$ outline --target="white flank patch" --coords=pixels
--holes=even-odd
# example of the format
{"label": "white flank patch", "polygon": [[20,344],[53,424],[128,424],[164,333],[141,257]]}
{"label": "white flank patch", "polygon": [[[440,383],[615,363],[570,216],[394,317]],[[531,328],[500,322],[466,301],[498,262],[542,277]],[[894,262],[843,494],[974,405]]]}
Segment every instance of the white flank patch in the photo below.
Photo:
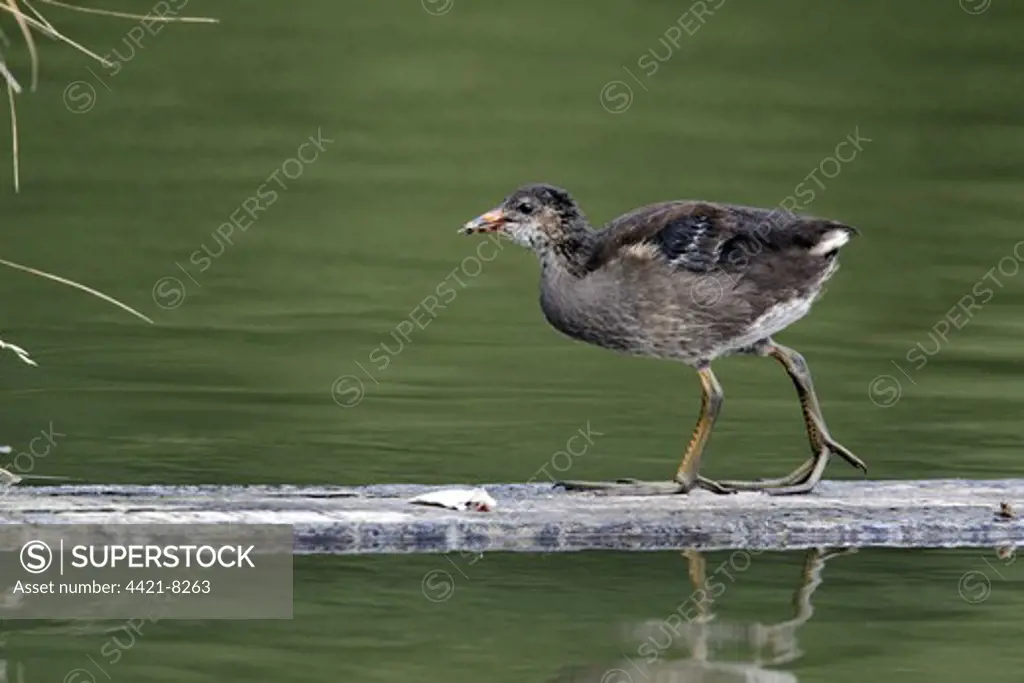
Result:
{"label": "white flank patch", "polygon": [[473,489],[447,489],[429,492],[412,498],[408,502],[415,504],[429,505],[462,511],[469,510],[481,512],[487,512],[493,510],[496,506],[496,502],[482,487]]}
{"label": "white flank patch", "polygon": [[810,250],[810,253],[816,255],[824,255],[845,245],[850,240],[850,235],[847,230],[837,229],[826,233],[818,244]]}
{"label": "white flank patch", "polygon": [[773,335],[805,316],[809,311],[813,301],[813,297],[794,299],[774,305],[752,323],[744,334],[728,342],[728,349],[744,348]]}

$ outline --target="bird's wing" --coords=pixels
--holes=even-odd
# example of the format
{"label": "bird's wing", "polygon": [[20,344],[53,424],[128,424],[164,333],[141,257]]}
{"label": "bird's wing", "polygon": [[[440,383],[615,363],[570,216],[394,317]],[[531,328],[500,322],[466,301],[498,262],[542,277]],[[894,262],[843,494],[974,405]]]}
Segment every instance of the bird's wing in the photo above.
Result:
{"label": "bird's wing", "polygon": [[845,240],[828,241],[835,230],[847,236],[857,233],[856,229],[833,221],[796,215],[790,212],[696,201],[677,201],[646,206],[617,218],[600,232],[588,268],[595,269],[614,258],[633,258],[662,259],[675,268],[696,273],[703,273],[715,270],[731,271],[744,267],[753,256],[765,251],[831,249],[831,244]]}

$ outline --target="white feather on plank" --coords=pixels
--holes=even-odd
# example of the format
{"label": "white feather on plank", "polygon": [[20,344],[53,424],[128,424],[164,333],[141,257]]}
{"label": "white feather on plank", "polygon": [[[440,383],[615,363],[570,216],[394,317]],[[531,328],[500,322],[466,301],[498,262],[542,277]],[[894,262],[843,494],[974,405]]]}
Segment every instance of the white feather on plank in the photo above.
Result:
{"label": "white feather on plank", "polygon": [[496,502],[482,487],[474,489],[445,489],[433,491],[412,498],[408,501],[414,504],[429,505],[462,511],[468,510],[482,512],[492,511],[496,506]]}

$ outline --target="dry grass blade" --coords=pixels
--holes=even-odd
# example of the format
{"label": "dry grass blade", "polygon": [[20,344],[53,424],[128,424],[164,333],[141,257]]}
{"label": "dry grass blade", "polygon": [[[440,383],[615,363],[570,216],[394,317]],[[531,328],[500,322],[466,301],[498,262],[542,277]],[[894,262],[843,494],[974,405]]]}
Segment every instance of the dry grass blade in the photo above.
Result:
{"label": "dry grass blade", "polygon": [[13,179],[14,189],[17,194],[20,190],[20,172],[19,141],[15,100],[16,92],[9,80],[6,85],[9,101],[12,136]]}
{"label": "dry grass blade", "polygon": [[26,42],[30,55],[32,71],[32,76],[30,86],[30,91],[35,91],[38,83],[38,57],[37,50],[34,39],[29,28],[27,18],[18,6],[16,0],[6,0],[6,6],[13,15]]}
{"label": "dry grass blade", "polygon": [[47,27],[47,31],[40,31],[42,32],[52,39],[57,40],[57,31],[47,19],[27,0],[21,0],[24,5],[32,12],[36,19]]}
{"label": "dry grass blade", "polygon": [[0,338],[0,350],[8,349],[15,353],[16,356],[23,362],[34,367],[38,365],[34,360],[32,360],[27,351],[21,347],[4,341]]}
{"label": "dry grass blade", "polygon": [[55,0],[39,0],[41,3],[81,12],[121,18],[156,21],[188,23],[218,23],[218,19],[205,17],[176,17],[154,16],[141,15],[102,9],[77,6]]}
{"label": "dry grass blade", "polygon": [[[7,0],[6,4],[0,1],[0,9],[13,14],[20,23],[24,22],[28,27],[34,28],[63,42],[95,60],[105,66],[113,66],[110,62],[53,28],[51,24],[42,22],[21,12],[16,6],[12,7],[14,0]],[[26,38],[34,70],[38,69],[38,58],[35,47],[34,39],[29,32]]]}
{"label": "dry grass blade", "polygon": [[[35,29],[42,34],[65,43],[107,67],[113,66],[110,62],[58,31],[40,11],[27,0],[0,0],[0,10],[13,16],[23,37],[30,56],[31,74],[30,91],[35,91],[38,85],[39,59],[37,47],[31,29]],[[83,13],[143,21],[171,23],[218,23],[218,19],[207,17],[146,15],[96,8],[83,7],[56,0],[37,0],[42,4]],[[19,191],[20,179],[20,162],[18,152],[18,138],[15,111],[14,95],[22,93],[22,88],[0,55],[0,77],[7,84],[12,123],[14,178],[15,193]],[[0,29],[0,43],[9,48],[11,42]]]}
{"label": "dry grass blade", "polygon": [[2,76],[8,87],[16,94],[21,94],[22,88],[12,73],[10,72],[2,58],[0,58],[0,76]]}
{"label": "dry grass blade", "polygon": [[4,259],[0,259],[0,265],[4,265],[70,286],[81,290],[114,305],[148,323],[154,324],[153,320],[125,304],[105,294],[80,283],[43,271],[9,261]]}

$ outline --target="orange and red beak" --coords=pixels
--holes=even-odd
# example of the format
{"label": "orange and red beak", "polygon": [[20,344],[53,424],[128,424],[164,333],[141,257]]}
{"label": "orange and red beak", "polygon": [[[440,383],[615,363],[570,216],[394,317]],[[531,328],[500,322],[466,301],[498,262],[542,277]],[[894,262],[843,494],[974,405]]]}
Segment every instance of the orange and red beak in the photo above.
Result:
{"label": "orange and red beak", "polygon": [[497,208],[483,214],[468,222],[458,231],[467,235],[486,232],[498,232],[506,222],[506,217],[502,209]]}

